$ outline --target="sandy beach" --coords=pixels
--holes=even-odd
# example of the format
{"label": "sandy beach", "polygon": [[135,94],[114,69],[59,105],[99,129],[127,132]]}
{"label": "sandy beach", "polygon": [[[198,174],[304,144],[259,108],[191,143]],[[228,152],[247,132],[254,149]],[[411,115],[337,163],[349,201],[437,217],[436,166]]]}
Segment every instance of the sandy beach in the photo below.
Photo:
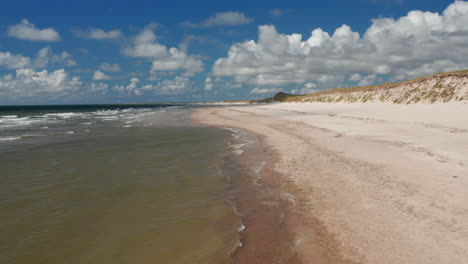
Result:
{"label": "sandy beach", "polygon": [[277,159],[271,164],[285,188],[294,189],[296,203],[287,223],[295,239],[294,246],[301,256],[303,263],[468,263],[468,141],[467,103],[414,104],[407,105],[380,103],[275,103],[271,104],[258,104],[213,106],[195,111],[193,117],[194,121],[207,125],[239,128],[261,136],[265,145],[276,153]]}

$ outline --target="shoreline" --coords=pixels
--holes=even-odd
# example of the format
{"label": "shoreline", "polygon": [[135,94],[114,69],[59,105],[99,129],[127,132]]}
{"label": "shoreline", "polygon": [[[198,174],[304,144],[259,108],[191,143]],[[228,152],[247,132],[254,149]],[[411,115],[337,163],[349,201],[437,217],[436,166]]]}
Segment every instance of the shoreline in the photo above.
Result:
{"label": "shoreline", "polygon": [[[263,187],[275,193],[273,197],[267,198],[270,202],[282,204],[273,209],[281,213],[280,226],[275,226],[280,229],[281,237],[275,237],[277,241],[269,241],[265,244],[260,246],[260,254],[258,244],[250,242],[262,240],[262,236],[258,237],[258,230],[252,230],[252,222],[256,225],[263,225],[269,221],[267,229],[271,229],[271,222],[257,212],[247,217],[240,217],[245,230],[239,232],[241,247],[234,250],[232,255],[234,263],[284,263],[281,260],[290,264],[315,263],[339,263],[348,264],[356,263],[338,253],[339,245],[331,235],[322,229],[316,227],[322,224],[316,219],[303,216],[300,211],[303,203],[307,203],[301,196],[301,191],[292,180],[275,168],[282,158],[280,152],[275,149],[274,145],[268,144],[268,136],[240,125],[226,124],[214,124],[206,121],[199,115],[221,106],[220,105],[206,109],[194,109],[192,113],[192,121],[197,124],[227,129],[237,129],[256,137],[258,146],[249,146],[242,155],[236,156],[234,163],[242,167],[238,172],[251,171],[252,162],[248,159],[257,154],[266,155],[267,162],[260,172],[263,175],[261,179]],[[299,234],[304,231],[303,226],[311,224],[315,226],[312,230],[308,230],[308,234],[312,234],[317,238],[314,242],[314,247],[306,250],[313,257],[305,256],[300,246],[302,238]],[[252,210],[252,204],[241,206],[235,210]],[[244,198],[251,199],[256,197],[249,196]],[[263,229],[264,234],[271,231]],[[251,178],[252,174],[246,177]]]}
{"label": "shoreline", "polygon": [[[232,132],[233,139],[228,143],[228,153],[224,158],[223,172],[234,187],[230,192],[230,200],[236,213],[240,217],[242,226],[238,229],[239,245],[232,253],[231,258],[234,263],[283,263],[298,264],[302,263],[293,245],[294,239],[285,222],[292,207],[291,199],[287,199],[281,195],[286,191],[279,186],[277,176],[272,167],[275,153],[269,150],[262,142],[262,137],[239,128],[221,127]],[[292,201],[294,205],[294,196]]]}
{"label": "shoreline", "polygon": [[468,213],[467,196],[463,190],[468,182],[462,175],[468,175],[465,158],[468,131],[463,122],[463,115],[468,109],[468,105],[458,104],[407,106],[383,104],[289,104],[222,106],[198,109],[191,115],[195,122],[210,126],[239,128],[259,136],[264,147],[276,157],[271,165],[273,173],[277,174],[280,188],[289,190],[298,198],[296,206],[287,219],[288,229],[293,232],[302,263],[466,263],[468,242]]}

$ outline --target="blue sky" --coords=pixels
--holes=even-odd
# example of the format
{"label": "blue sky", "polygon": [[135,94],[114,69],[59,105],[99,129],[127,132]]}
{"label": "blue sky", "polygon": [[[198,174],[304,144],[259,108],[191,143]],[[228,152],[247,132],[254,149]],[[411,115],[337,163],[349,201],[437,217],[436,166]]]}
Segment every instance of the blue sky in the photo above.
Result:
{"label": "blue sky", "polygon": [[164,3],[156,1],[19,1],[4,2],[0,11],[0,104],[120,103],[183,101],[203,101],[263,98],[278,92],[307,93],[326,89],[408,79],[437,72],[468,68],[468,1],[368,0],[290,1],[270,1],[266,3],[246,1],[169,1]]}

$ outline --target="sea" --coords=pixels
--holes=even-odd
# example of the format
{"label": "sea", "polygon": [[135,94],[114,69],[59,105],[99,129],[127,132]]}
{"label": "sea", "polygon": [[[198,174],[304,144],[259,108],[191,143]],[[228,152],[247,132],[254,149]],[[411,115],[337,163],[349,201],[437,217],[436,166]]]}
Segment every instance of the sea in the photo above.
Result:
{"label": "sea", "polygon": [[234,128],[220,128],[197,125],[191,121],[191,112],[207,106],[186,104],[122,104],[114,105],[0,106],[0,263],[18,264],[23,263],[168,263],[172,264],[187,263],[220,264],[231,263],[293,263],[296,258],[288,246],[293,244],[284,229],[284,211],[292,205],[290,194],[282,193],[273,181],[262,180],[270,158],[256,136]]}

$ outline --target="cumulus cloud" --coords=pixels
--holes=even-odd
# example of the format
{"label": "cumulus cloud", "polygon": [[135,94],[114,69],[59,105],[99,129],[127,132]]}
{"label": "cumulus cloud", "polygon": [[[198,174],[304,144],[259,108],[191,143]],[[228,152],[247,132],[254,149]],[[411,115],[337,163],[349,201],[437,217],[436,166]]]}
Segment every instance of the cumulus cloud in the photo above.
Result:
{"label": "cumulus cloud", "polygon": [[358,81],[362,79],[362,76],[360,74],[356,73],[357,74],[352,74],[349,78],[350,81]]}
{"label": "cumulus cloud", "polygon": [[30,97],[44,95],[55,97],[61,96],[79,90],[82,83],[78,77],[69,77],[67,72],[63,69],[50,72],[46,70],[38,71],[31,69],[17,69],[15,75],[10,74],[0,77],[0,95],[1,95],[7,98],[22,97]]}
{"label": "cumulus cloud", "polygon": [[36,57],[32,66],[32,68],[44,68],[50,65],[59,65],[72,67],[77,65],[76,61],[73,59],[72,55],[67,52],[63,51],[64,52],[55,55],[50,47],[46,47],[41,49],[40,49]]}
{"label": "cumulus cloud", "polygon": [[109,80],[110,78],[109,76],[102,72],[98,70],[99,71],[95,71],[93,76],[93,80]]}
{"label": "cumulus cloud", "polygon": [[303,40],[301,34],[280,34],[273,25],[259,26],[258,41],[250,40],[232,45],[226,57],[218,59],[213,65],[212,76],[233,77],[236,82],[259,86],[272,86],[315,82],[321,87],[328,85],[342,85],[345,80],[362,81],[361,84],[368,84],[383,76],[388,76],[394,80],[406,79],[437,72],[468,68],[468,17],[468,2],[456,1],[441,14],[429,12],[413,11],[398,19],[382,18],[372,20],[372,24],[362,36],[346,25],[337,28],[332,35],[319,28],[312,31],[310,37]]}
{"label": "cumulus cloud", "polygon": [[361,86],[368,86],[376,83],[377,79],[377,75],[373,74],[372,74],[370,75],[369,75],[364,78],[358,82],[358,85]]}
{"label": "cumulus cloud", "polygon": [[79,37],[97,40],[107,40],[118,39],[122,37],[122,35],[121,31],[117,29],[106,31],[102,29],[98,28],[91,28],[86,31],[82,31],[78,30],[73,31],[75,35]]}
{"label": "cumulus cloud", "polygon": [[250,93],[253,94],[273,94],[281,91],[281,88],[253,88]]}
{"label": "cumulus cloud", "polygon": [[37,68],[44,68],[50,65],[71,66],[76,66],[77,64],[71,55],[65,51],[61,53],[57,54],[53,53],[49,47],[46,47],[39,50],[35,58],[26,57],[20,54],[13,54],[9,52],[0,52],[0,67],[4,67],[8,69],[14,69]]}
{"label": "cumulus cloud", "polygon": [[107,93],[108,87],[109,87],[108,84],[102,83],[97,83],[93,82],[89,87],[88,91],[95,93],[99,93],[103,94]]}
{"label": "cumulus cloud", "polygon": [[254,19],[247,17],[244,13],[238,12],[229,11],[227,12],[219,12],[203,21],[199,23],[193,23],[189,21],[183,22],[182,25],[189,27],[203,27],[224,26],[228,26],[245,25],[251,23]]}
{"label": "cumulus cloud", "polygon": [[184,93],[188,91],[192,88],[192,83],[188,77],[181,76],[177,76],[173,79],[169,79],[161,80],[153,84],[139,85],[141,80],[137,78],[131,78],[129,85],[117,85],[113,88],[123,94],[130,95],[142,95],[146,92],[150,92],[154,94],[167,95],[175,95]]}
{"label": "cumulus cloud", "polygon": [[172,95],[181,94],[186,92],[192,88],[192,84],[188,78],[186,77],[181,76],[177,76],[172,80],[170,79],[161,81],[155,86],[153,88],[156,92],[156,93],[164,95]]}
{"label": "cumulus cloud", "polygon": [[213,85],[214,86],[212,78],[208,76],[205,80],[204,83],[205,83],[204,90],[208,91],[213,89]]}
{"label": "cumulus cloud", "polygon": [[168,48],[158,42],[154,30],[154,25],[148,25],[133,39],[132,44],[126,47],[122,50],[122,53],[127,56],[139,58],[148,58],[153,60],[152,63],[151,72],[164,71],[174,71],[181,70],[185,71],[185,75],[190,76],[194,75],[196,73],[203,71],[203,64],[201,60],[182,51],[174,47]]}
{"label": "cumulus cloud", "polygon": [[155,72],[159,71],[172,70],[172,71],[179,70],[185,70],[185,75],[192,76],[196,73],[203,71],[203,63],[198,59],[188,55],[186,53],[179,50],[175,48],[169,48],[169,56],[165,58],[161,58],[157,59],[152,62],[152,66],[150,71]]}
{"label": "cumulus cloud", "polygon": [[137,86],[140,81],[140,79],[133,77],[135,78],[130,79],[130,83],[127,85],[118,85],[114,86],[114,89],[120,92],[125,94],[136,95],[141,95],[141,91]]}
{"label": "cumulus cloud", "polygon": [[103,63],[100,67],[101,70],[109,72],[120,72],[121,69],[119,64],[115,64]]}
{"label": "cumulus cloud", "polygon": [[291,92],[294,94],[308,94],[313,93],[319,91],[315,88],[318,86],[314,83],[310,82],[305,84],[304,85],[302,88],[298,89],[293,89]]}
{"label": "cumulus cloud", "polygon": [[9,52],[0,52],[0,66],[9,69],[19,69],[27,67],[32,64],[31,63],[31,59],[18,54],[13,54]]}
{"label": "cumulus cloud", "polygon": [[60,41],[60,37],[58,33],[55,29],[51,28],[39,29],[37,28],[31,23],[26,19],[23,19],[19,24],[8,27],[8,35],[12,37],[24,40],[37,41],[44,41],[53,42]]}

